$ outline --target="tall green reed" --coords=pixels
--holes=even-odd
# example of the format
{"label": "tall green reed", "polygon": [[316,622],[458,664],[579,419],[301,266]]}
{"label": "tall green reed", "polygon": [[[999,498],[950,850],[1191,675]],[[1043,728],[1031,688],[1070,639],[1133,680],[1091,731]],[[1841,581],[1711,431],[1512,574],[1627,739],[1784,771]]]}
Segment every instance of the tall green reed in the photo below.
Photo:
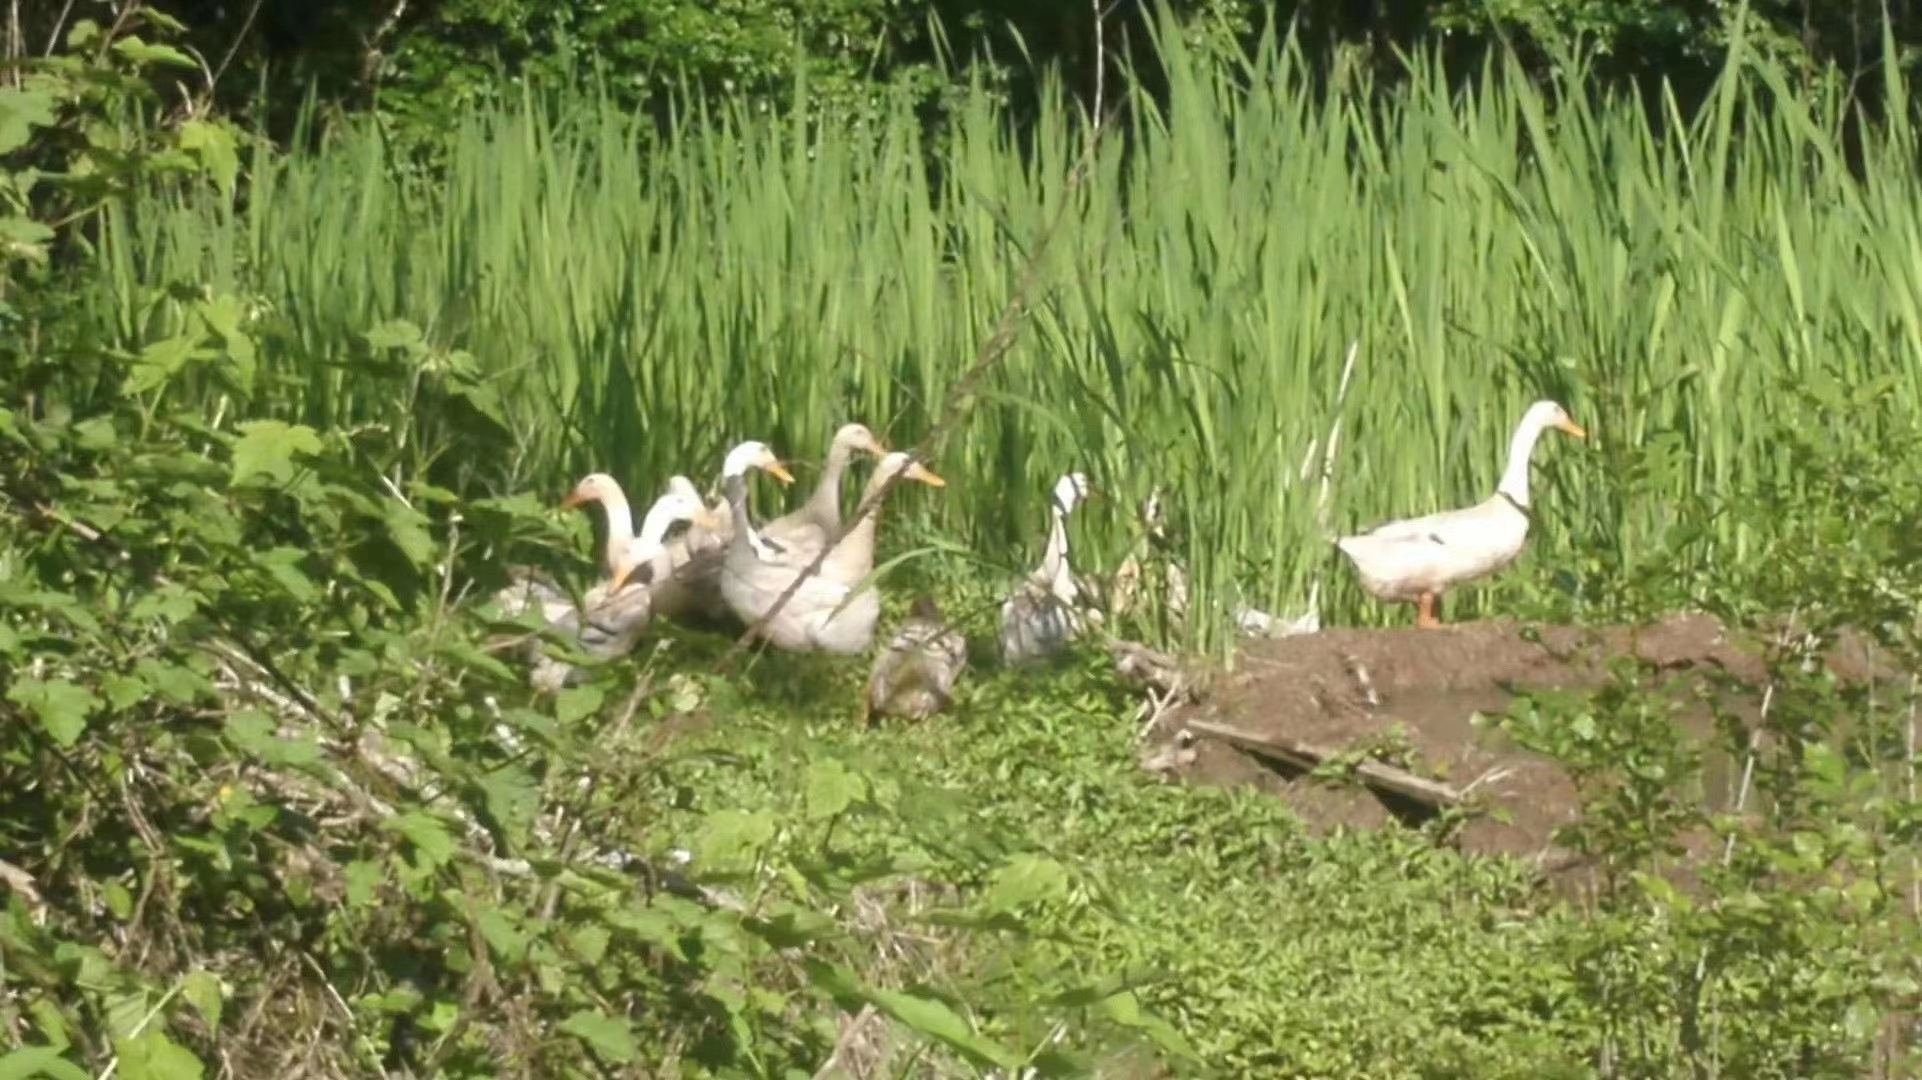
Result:
{"label": "tall green reed", "polygon": [[[662,135],[591,94],[535,96],[476,113],[452,134],[445,174],[412,173],[370,127],[346,126],[322,150],[254,155],[251,186],[237,204],[207,192],[159,194],[112,217],[96,310],[133,343],[147,333],[128,298],[157,283],[191,281],[266,299],[285,328],[259,408],[333,426],[365,422],[393,404],[338,363],[380,319],[404,317],[474,354],[496,378],[517,434],[503,482],[557,491],[573,474],[602,467],[646,491],[675,471],[710,479],[727,444],[755,436],[802,460],[817,459],[834,426],[858,417],[905,444],[923,434],[1008,298],[1036,232],[1070,199],[1031,320],[936,466],[954,482],[939,496],[901,499],[890,528],[938,533],[975,555],[963,572],[1011,573],[1037,553],[1051,479],[1084,467],[1118,500],[1076,527],[1090,569],[1113,563],[1135,532],[1127,508],[1158,483],[1177,522],[1204,617],[1192,621],[1192,644],[1220,645],[1239,601],[1291,612],[1318,582],[1326,622],[1405,621],[1363,598],[1327,542],[1331,534],[1484,497],[1493,487],[1511,426],[1534,397],[1555,396],[1595,433],[1593,445],[1545,444],[1537,465],[1539,530],[1521,567],[1453,602],[1454,618],[1527,605],[1568,615],[1606,614],[1609,575],[1658,559],[1679,578],[1746,558],[1754,540],[1729,521],[1695,513],[1782,471],[1778,387],[1891,378],[1895,393],[1922,400],[1922,217],[1904,87],[1889,74],[1893,122],[1867,136],[1857,179],[1843,147],[1850,106],[1839,85],[1799,86],[1734,42],[1720,87],[1692,122],[1673,103],[1591,91],[1575,58],[1544,86],[1497,59],[1464,83],[1423,55],[1391,93],[1341,65],[1319,76],[1290,42],[1271,36],[1238,60],[1199,55],[1165,33],[1166,103],[1127,95],[1083,185],[1067,182],[1090,122],[1050,86],[1038,122],[1017,131],[989,91],[976,85],[933,139],[907,104],[854,117],[689,111]],[[1703,517],[1702,539],[1677,552],[1673,533]]]}

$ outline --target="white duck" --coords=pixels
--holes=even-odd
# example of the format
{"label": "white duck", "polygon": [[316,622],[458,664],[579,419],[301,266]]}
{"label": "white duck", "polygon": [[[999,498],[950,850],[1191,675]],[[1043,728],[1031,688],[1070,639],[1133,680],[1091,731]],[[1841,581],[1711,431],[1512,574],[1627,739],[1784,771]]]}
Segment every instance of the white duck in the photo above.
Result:
{"label": "white duck", "polygon": [[792,549],[808,547],[815,551],[838,534],[842,526],[841,491],[843,479],[853,453],[860,451],[879,459],[889,453],[884,444],[862,423],[849,423],[838,429],[831,440],[824,468],[818,485],[806,503],[799,509],[768,522],[760,528],[761,534]]}
{"label": "white duck", "polygon": [[1419,628],[1430,629],[1441,626],[1436,610],[1439,597],[1453,586],[1492,574],[1510,564],[1524,548],[1530,525],[1529,469],[1533,451],[1542,433],[1551,427],[1582,439],[1586,430],[1573,422],[1560,404],[1545,400],[1536,402],[1527,410],[1512,437],[1507,464],[1495,494],[1479,505],[1386,524],[1366,534],[1339,538],[1335,545],[1353,564],[1365,590],[1382,601],[1417,603]]}
{"label": "white duck", "polygon": [[1090,488],[1086,475],[1076,472],[1059,478],[1051,495],[1051,523],[1047,543],[1039,566],[1024,579],[1004,603],[1001,612],[1000,644],[1004,661],[1012,665],[1039,659],[1059,652],[1081,629],[1081,589],[1070,566],[1066,519],[1089,494]]}
{"label": "white duck", "polygon": [[[820,651],[851,656],[869,649],[880,611],[879,596],[871,589],[855,590],[872,569],[879,508],[864,515],[827,555],[817,573],[804,578],[792,597],[759,628],[757,636],[786,651]],[[731,452],[723,476],[734,519],[734,535],[721,572],[721,593],[732,611],[750,626],[757,624],[819,554],[819,547],[791,547],[763,535],[753,526],[746,503],[746,471],[755,467],[766,468],[773,455],[760,443],[744,443]],[[884,456],[865,488],[863,506],[874,500],[896,474],[937,487],[946,483],[902,451]]]}
{"label": "white duck", "polygon": [[[723,620],[731,615],[719,593],[720,569],[733,534],[733,523],[725,497],[716,500],[681,534],[664,545],[673,567],[670,575],[654,584],[652,604],[657,615],[679,619],[694,616],[709,620]],[[686,476],[671,477],[667,487],[697,501],[701,499],[700,493]]]}
{"label": "white duck", "polygon": [[[613,572],[586,592],[580,609],[543,604],[543,616],[555,630],[577,637],[585,652],[604,660],[630,653],[651,621],[653,587],[673,574],[674,566],[664,547],[664,538],[676,523],[697,521],[708,512],[689,484],[686,490],[671,490],[652,505],[644,517],[639,534],[627,537],[623,543],[609,545]],[[565,684],[573,672],[571,665],[547,657],[534,650],[536,688],[552,691]],[[609,516],[629,516],[624,495]]]}

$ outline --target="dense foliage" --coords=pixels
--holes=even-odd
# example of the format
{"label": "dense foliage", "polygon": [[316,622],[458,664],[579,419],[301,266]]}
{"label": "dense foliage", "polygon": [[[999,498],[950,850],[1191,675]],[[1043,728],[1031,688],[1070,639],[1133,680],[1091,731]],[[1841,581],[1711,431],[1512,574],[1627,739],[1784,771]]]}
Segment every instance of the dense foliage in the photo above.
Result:
{"label": "dense foliage", "polygon": [[[1834,63],[1873,98],[1876,72],[1890,61],[1907,71],[1922,40],[1922,12],[1905,0],[1750,0],[1744,5],[1663,0],[1171,0],[1160,3],[1030,3],[1023,0],[606,0],[586,5],[524,0],[319,0],[298,4],[237,0],[151,0],[138,7],[180,20],[196,64],[181,80],[195,92],[216,90],[229,108],[245,108],[265,88],[274,129],[285,135],[306,93],[350,110],[376,104],[394,134],[411,144],[429,141],[477,105],[499,101],[512,83],[599,74],[621,102],[664,109],[686,89],[785,105],[799,86],[837,112],[855,111],[888,86],[938,110],[973,60],[988,62],[977,72],[1031,113],[1040,108],[1041,73],[1054,70],[1081,100],[1091,104],[1099,88],[1138,78],[1160,86],[1152,23],[1163,8],[1179,17],[1196,44],[1228,48],[1269,28],[1293,29],[1313,56],[1328,56],[1339,46],[1386,76],[1400,72],[1400,53],[1444,39],[1453,59],[1471,64],[1490,48],[1512,43],[1536,54],[1585,41],[1601,58],[1596,70],[1654,85],[1665,79],[1691,99],[1717,72],[1733,16],[1748,13],[1747,34],[1787,65],[1813,71]],[[115,0],[81,0],[76,4],[30,5],[9,24],[11,55],[50,53],[72,18],[111,21]]]}
{"label": "dense foliage", "polygon": [[[646,149],[605,101],[511,102],[469,118],[436,176],[392,166],[378,133],[346,124],[328,147],[286,155],[171,90],[191,27],[152,15],[83,23],[0,93],[0,320],[0,1075],[816,1075],[1082,1075],[1891,1076],[1913,1071],[1917,976],[1916,604],[1922,603],[1922,450],[1912,424],[1922,353],[1913,134],[1893,71],[1897,121],[1848,156],[1836,84],[1805,87],[1741,39],[1699,125],[1666,130],[1626,98],[1589,99],[1576,65],[1545,93],[1506,66],[1458,98],[1440,66],[1417,67],[1393,110],[1364,119],[1367,75],[1325,89],[1272,40],[1250,61],[1223,60],[1162,35],[1168,96],[1130,109],[1131,145],[1096,148],[1057,103],[1025,130],[987,86],[959,96],[954,135],[927,141],[911,94],[845,126],[730,111]],[[1530,865],[1451,851],[1449,827],[1319,835],[1261,795],[1152,784],[1133,767],[1133,701],[1090,655],[1056,671],[973,674],[956,711],[916,728],[857,729],[854,665],[770,656],[720,672],[716,637],[678,630],[552,698],[532,693],[515,652],[539,627],[493,598],[520,562],[586,581],[589,527],[546,506],[570,475],[610,457],[634,480],[694,468],[739,433],[809,449],[848,414],[925,427],[1014,288],[1022,255],[1066,208],[1025,335],[940,463],[954,482],[941,509],[890,520],[891,548],[929,547],[906,567],[984,637],[1002,581],[970,553],[1033,544],[1034,493],[1069,461],[1088,461],[1122,501],[1166,485],[1196,582],[1195,640],[1214,641],[1238,590],[1293,603],[1320,573],[1317,462],[1339,460],[1344,518],[1479,492],[1517,402],[1546,391],[1568,399],[1601,435],[1601,463],[1545,466],[1545,534],[1524,567],[1479,600],[1563,618],[1705,607],[1775,642],[1759,720],[1725,717],[1705,744],[1681,737],[1662,672],[1627,664],[1600,694],[1539,694],[1493,724],[1569,768],[1586,813],[1564,840],[1601,867],[1595,896],[1558,895]],[[1896,678],[1844,684],[1814,650],[1850,629]],[[1714,797],[1710,759],[1738,763],[1740,796]],[[1105,521],[1084,557],[1110,560],[1129,533]],[[1327,578],[1330,620],[1373,611]],[[1364,341],[1352,383],[1337,363],[1352,336]],[[1708,831],[1716,854],[1691,861],[1682,841]],[[424,8],[506,19],[510,5]]]}

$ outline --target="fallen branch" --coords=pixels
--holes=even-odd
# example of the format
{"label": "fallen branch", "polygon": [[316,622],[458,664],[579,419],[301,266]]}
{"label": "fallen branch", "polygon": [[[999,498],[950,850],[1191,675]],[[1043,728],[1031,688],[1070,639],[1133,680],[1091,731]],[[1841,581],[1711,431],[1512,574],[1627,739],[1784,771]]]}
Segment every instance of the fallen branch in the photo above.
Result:
{"label": "fallen branch", "polygon": [[[1259,734],[1230,726],[1197,720],[1186,723],[1189,730],[1230,744],[1250,753],[1279,760],[1293,767],[1308,771],[1340,756],[1336,751],[1279,735]],[[1450,786],[1371,759],[1360,762],[1355,769],[1356,775],[1367,785],[1438,809],[1460,806],[1465,795]]]}

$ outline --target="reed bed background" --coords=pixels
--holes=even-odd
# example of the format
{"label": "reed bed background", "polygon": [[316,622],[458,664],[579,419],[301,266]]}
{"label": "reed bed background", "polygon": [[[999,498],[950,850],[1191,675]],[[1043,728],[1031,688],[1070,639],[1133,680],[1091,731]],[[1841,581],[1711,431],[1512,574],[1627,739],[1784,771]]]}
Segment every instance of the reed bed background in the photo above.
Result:
{"label": "reed bed background", "polygon": [[730,442],[760,436],[789,456],[816,460],[835,425],[858,417],[900,444],[923,435],[1008,299],[1028,247],[1067,200],[1031,321],[935,464],[952,486],[896,500],[889,530],[951,543],[928,567],[968,578],[1014,573],[1039,551],[1047,487],[1062,470],[1085,467],[1117,499],[1076,527],[1086,566],[1108,567],[1133,537],[1132,503],[1162,485],[1202,607],[1190,644],[1224,642],[1237,601],[1293,613],[1318,580],[1325,623],[1406,621],[1360,596],[1326,539],[1334,533],[1487,495],[1515,420],[1534,397],[1557,397],[1593,432],[1589,447],[1550,439],[1538,455],[1537,538],[1518,573],[1452,603],[1451,618],[1543,604],[1568,617],[1600,613],[1608,574],[1657,558],[1679,571],[1741,564],[1753,542],[1731,518],[1677,551],[1679,510],[1785,478],[1785,389],[1891,378],[1891,392],[1922,405],[1922,201],[1905,89],[1890,77],[1887,127],[1845,147],[1849,103],[1833,84],[1799,85],[1734,44],[1722,84],[1691,121],[1670,101],[1594,95],[1574,62],[1543,87],[1500,60],[1464,81],[1417,56],[1406,85],[1388,93],[1338,66],[1325,78],[1280,39],[1241,59],[1202,56],[1166,34],[1167,100],[1123,99],[1083,184],[1068,184],[1089,123],[1059,96],[1037,125],[1018,132],[988,90],[976,88],[938,135],[907,108],[860,117],[699,116],[663,135],[588,92],[526,96],[468,117],[434,179],[391,157],[374,127],[344,127],[313,151],[258,150],[247,191],[161,192],[115,212],[102,238],[107,273],[88,303],[133,347],[154,334],[135,298],[169,282],[201,281],[264,302],[281,329],[251,409],[335,427],[367,422],[392,410],[392,394],[340,364],[382,319],[405,318],[479,359],[515,428],[488,482],[550,496],[592,467],[648,492],[674,471],[709,479]]}

